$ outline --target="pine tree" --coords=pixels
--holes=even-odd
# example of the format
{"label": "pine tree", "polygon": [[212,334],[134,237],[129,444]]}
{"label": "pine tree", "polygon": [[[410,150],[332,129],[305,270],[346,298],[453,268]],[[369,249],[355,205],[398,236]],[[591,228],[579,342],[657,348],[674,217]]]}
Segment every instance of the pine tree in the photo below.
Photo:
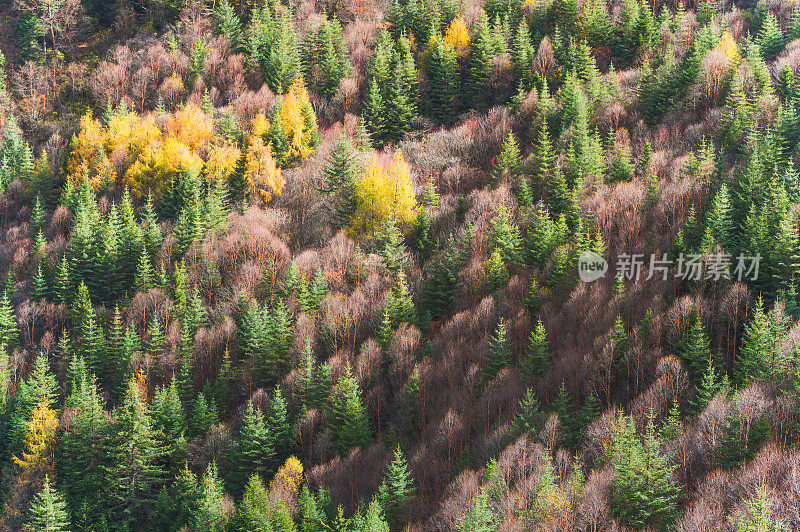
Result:
{"label": "pine tree", "polygon": [[269,407],[266,414],[265,422],[267,430],[273,441],[273,448],[277,462],[283,462],[289,455],[291,451],[291,426],[286,404],[280,386],[276,385]]}
{"label": "pine tree", "polygon": [[619,421],[613,444],[614,462],[616,473],[612,484],[611,497],[612,513],[621,524],[638,528],[649,526],[661,528],[669,527],[679,515],[680,488],[671,478],[675,466],[670,464],[670,457],[662,452],[656,438],[652,415],[648,422],[644,438],[637,436],[633,418],[622,416]]}
{"label": "pine tree", "polygon": [[502,317],[501,317],[494,334],[489,343],[489,352],[487,358],[487,363],[484,371],[484,375],[487,380],[493,379],[500,371],[503,368],[509,364],[511,357],[510,347],[508,343],[506,326]]}
{"label": "pine tree", "polygon": [[539,318],[534,329],[530,332],[529,345],[526,351],[526,357],[523,366],[523,370],[526,374],[533,375],[540,375],[546,372],[549,367],[551,357],[545,329],[541,318]]}
{"label": "pine tree", "polygon": [[498,251],[505,262],[511,264],[517,264],[521,263],[522,255],[522,238],[509,208],[503,204],[499,205],[495,216],[491,221],[491,241],[493,249]]}
{"label": "pine tree", "polygon": [[323,185],[320,190],[327,197],[326,206],[331,213],[336,224],[340,228],[350,225],[357,208],[355,194],[356,182],[363,171],[362,167],[351,144],[344,138],[340,138],[326,159],[326,163],[323,172]]}
{"label": "pine tree", "polygon": [[107,515],[111,517],[114,526],[125,527],[130,525],[142,516],[144,511],[157,497],[157,487],[162,480],[163,474],[159,461],[162,451],[157,445],[146,403],[142,398],[135,380],[130,380],[122,405],[116,413],[113,433],[108,445],[108,465],[104,466],[104,473],[107,479],[108,505]]}
{"label": "pine tree", "polygon": [[389,466],[384,479],[378,490],[376,498],[380,504],[387,521],[392,530],[399,530],[407,518],[410,500],[414,492],[411,475],[408,471],[405,457],[398,446],[395,450],[393,460]]}
{"label": "pine tree", "polygon": [[235,494],[240,494],[245,487],[245,483],[251,474],[256,474],[263,478],[272,471],[274,455],[273,439],[268,432],[263,413],[248,402],[247,409],[243,417],[239,435],[229,452],[229,464],[227,468],[226,480],[230,491]]}
{"label": "pine tree", "polygon": [[335,391],[331,406],[330,426],[337,438],[337,448],[341,454],[345,454],[354,447],[366,445],[371,440],[371,429],[362,400],[360,388],[348,365],[344,373],[337,382]]}
{"label": "pine tree", "polygon": [[695,384],[699,383],[708,365],[711,358],[711,354],[709,341],[707,337],[697,308],[692,308],[689,318],[689,329],[678,347],[678,355],[683,362],[689,375],[691,382]]}
{"label": "pine tree", "polygon": [[735,375],[736,385],[743,387],[747,386],[750,382],[763,380],[768,374],[769,364],[774,358],[774,353],[777,348],[775,338],[763,309],[763,302],[759,297],[752,319],[745,328],[742,344],[736,363]]}
{"label": "pine tree", "polygon": [[457,90],[456,82],[457,78],[457,66],[455,52],[452,47],[441,39],[437,39],[429,53],[427,67],[430,89],[428,96],[428,109],[431,116],[441,122],[448,122],[452,120],[455,111]]}
{"label": "pine tree", "polygon": [[544,190],[547,185],[554,170],[554,161],[555,157],[550,140],[546,122],[543,119],[540,129],[534,148],[534,164],[535,172],[533,176],[535,186],[540,190]]}
{"label": "pine tree", "polygon": [[539,402],[536,398],[532,388],[528,388],[525,395],[519,402],[520,411],[514,419],[512,423],[514,434],[518,436],[529,434],[534,437],[537,435],[544,422],[544,416]]}
{"label": "pine tree", "polygon": [[28,522],[28,528],[33,532],[67,532],[71,530],[71,526],[66,502],[61,494],[51,486],[50,480],[48,475],[46,475],[42,490],[37,494],[30,510],[31,516]]}

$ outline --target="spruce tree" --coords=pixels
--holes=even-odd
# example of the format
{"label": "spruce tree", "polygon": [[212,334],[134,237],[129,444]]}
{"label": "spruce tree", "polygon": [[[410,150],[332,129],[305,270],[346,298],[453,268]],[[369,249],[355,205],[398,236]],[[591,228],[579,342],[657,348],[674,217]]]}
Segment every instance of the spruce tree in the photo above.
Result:
{"label": "spruce tree", "polygon": [[248,531],[269,531],[273,530],[271,523],[270,503],[268,494],[264,486],[262,479],[257,475],[252,475],[249,480],[244,492],[242,500],[237,507],[235,516],[233,518],[233,526],[235,530]]}
{"label": "spruce tree", "polygon": [[190,419],[190,423],[191,431],[194,436],[203,436],[208,433],[211,427],[217,424],[219,421],[217,410],[213,400],[210,402],[206,400],[205,396],[201,391],[198,395],[194,405]]}
{"label": "spruce tree", "polygon": [[511,357],[510,347],[508,343],[506,326],[502,317],[501,317],[493,335],[489,343],[489,351],[486,366],[484,370],[484,375],[487,380],[493,379],[500,371],[503,368],[509,364]]}
{"label": "spruce tree", "polygon": [[10,351],[17,347],[19,342],[19,330],[14,310],[9,299],[8,291],[6,290],[0,300],[0,344],[3,344]]}
{"label": "spruce tree", "polygon": [[371,429],[362,400],[360,388],[348,365],[344,373],[337,382],[331,406],[330,426],[337,438],[337,449],[341,454],[345,454],[354,447],[367,445],[371,438]]}
{"label": "spruce tree", "polygon": [[783,50],[784,44],[784,37],[772,12],[768,10],[767,15],[759,32],[756,41],[759,47],[760,52],[764,60],[771,61]]}
{"label": "spruce tree", "polygon": [[486,93],[486,84],[489,72],[489,62],[494,55],[489,26],[485,11],[480,11],[475,23],[475,27],[470,45],[467,70],[467,91],[471,107],[475,109],[484,109],[491,100]]}
{"label": "spruce tree", "polygon": [[745,328],[740,351],[736,361],[736,368],[734,374],[736,384],[741,387],[747,386],[750,382],[763,380],[769,373],[769,363],[774,360],[774,353],[777,347],[774,334],[771,329],[763,309],[763,302],[759,297],[751,320]]}
{"label": "spruce tree", "polygon": [[696,391],[696,397],[693,405],[698,412],[702,411],[720,390],[720,384],[718,381],[714,366],[713,360],[710,357],[708,361],[708,366]]}
{"label": "spruce tree", "polygon": [[31,506],[30,512],[31,516],[28,522],[28,529],[34,532],[69,532],[71,528],[66,502],[61,494],[51,486],[50,480],[48,475],[46,475],[42,490],[37,494]]}
{"label": "spruce tree", "polygon": [[695,385],[699,383],[708,365],[711,358],[710,344],[705,332],[699,313],[698,309],[693,307],[689,317],[689,328],[685,336],[678,347],[678,356],[683,362],[685,366],[691,382]]}
{"label": "spruce tree", "polygon": [[228,39],[234,51],[238,49],[242,43],[242,38],[243,34],[240,20],[234,8],[228,0],[222,0],[213,8],[212,16],[217,32]]}
{"label": "spruce tree", "polygon": [[475,500],[470,509],[465,512],[456,526],[457,532],[492,532],[498,529],[499,524],[499,520],[491,503],[486,489],[480,489]]}
{"label": "spruce tree", "polygon": [[338,228],[347,227],[352,221],[352,217],[356,211],[357,205],[355,194],[356,182],[359,178],[363,169],[352,146],[343,136],[338,141],[327,157],[325,166],[323,170],[323,184],[320,190],[326,197],[326,206],[329,210]]}
{"label": "spruce tree", "polygon": [[542,122],[536,142],[534,146],[534,164],[535,172],[533,176],[535,186],[539,190],[545,190],[549,182],[551,176],[554,170],[554,161],[555,157],[549,136],[546,121],[542,120]]}
{"label": "spruce tree", "polygon": [[265,423],[268,433],[272,439],[276,462],[281,463],[288,457],[291,450],[291,426],[286,403],[279,385],[276,385],[272,398],[265,417]]}
{"label": "spruce tree", "polygon": [[561,424],[563,436],[563,442],[566,448],[572,448],[577,442],[580,435],[580,430],[579,421],[573,412],[572,401],[566,388],[564,381],[562,381],[557,395],[554,399],[552,405],[552,409],[558,416]]}
{"label": "spruce tree", "polygon": [[199,496],[197,500],[197,507],[196,512],[191,519],[192,529],[213,532],[224,532],[225,510],[223,503],[224,493],[222,482],[219,477],[218,470],[214,461],[206,469],[206,471],[199,483]]}
{"label": "spruce tree", "polygon": [[457,67],[455,50],[440,37],[434,44],[430,51],[427,64],[428,76],[430,84],[430,90],[428,94],[428,104],[429,114],[438,121],[446,123],[451,121],[455,113],[457,89],[456,83],[457,79]]}
{"label": "spruce tree", "polygon": [[130,526],[139,519],[144,517],[144,512],[157,497],[157,486],[161,483],[164,474],[159,461],[163,451],[158,445],[145,401],[141,396],[135,380],[130,380],[122,405],[117,409],[113,432],[107,444],[108,461],[104,468],[104,474],[107,481],[107,513],[112,519],[111,525],[122,527]]}
{"label": "spruce tree", "polygon": [[503,143],[501,152],[495,163],[492,176],[495,180],[500,181],[504,179],[513,183],[520,174],[521,170],[521,155],[519,147],[513,132],[509,131],[508,135]]}
{"label": "spruce tree", "polygon": [[411,475],[408,470],[406,460],[399,446],[395,450],[393,460],[389,466],[382,483],[378,489],[376,498],[380,504],[391,530],[400,530],[408,516],[409,504],[414,492]]}
{"label": "spruce tree", "polygon": [[668,528],[679,515],[680,487],[670,478],[676,466],[670,463],[670,456],[662,452],[655,434],[652,416],[648,422],[643,439],[637,434],[633,418],[622,416],[619,421],[613,444],[614,465],[616,472],[612,485],[611,496],[612,514],[620,523],[630,527],[641,528],[649,526],[660,528]]}
{"label": "spruce tree", "polygon": [[499,252],[504,261],[509,264],[517,264],[521,263],[522,255],[522,238],[519,229],[514,220],[510,209],[506,205],[502,204],[498,206],[495,217],[491,219],[491,241],[493,249]]}
{"label": "spruce tree", "polygon": [[528,388],[525,395],[519,402],[520,411],[514,419],[512,425],[514,434],[518,436],[529,434],[533,437],[536,437],[544,422],[544,416],[539,402],[536,398],[532,388]]}
{"label": "spruce tree", "polygon": [[273,439],[268,432],[265,420],[262,412],[254,407],[252,403],[248,402],[247,409],[242,420],[242,425],[238,436],[228,454],[229,463],[227,469],[226,479],[228,489],[235,494],[241,494],[248,478],[253,474],[263,477],[272,472],[274,454]]}
{"label": "spruce tree", "polygon": [[523,366],[523,370],[526,374],[533,375],[540,375],[546,372],[549,367],[551,357],[545,329],[540,317],[531,333],[529,339],[529,345],[526,351],[526,357]]}

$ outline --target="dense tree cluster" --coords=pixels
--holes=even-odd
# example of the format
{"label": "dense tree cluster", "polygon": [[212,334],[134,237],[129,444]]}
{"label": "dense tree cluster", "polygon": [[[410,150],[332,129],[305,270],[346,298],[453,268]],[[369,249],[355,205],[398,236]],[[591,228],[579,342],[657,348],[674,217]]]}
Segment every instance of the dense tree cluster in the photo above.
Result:
{"label": "dense tree cluster", "polygon": [[[445,0],[278,2],[271,0],[17,0],[2,10],[10,22],[0,45],[0,529],[44,531],[156,530],[170,531],[393,532],[403,530],[788,530],[797,523],[790,502],[800,488],[790,472],[798,460],[800,367],[796,320],[800,317],[800,172],[799,11],[781,2],[725,5],[586,0],[490,0],[476,5]],[[607,260],[608,272],[590,283],[580,274],[587,257]]]}

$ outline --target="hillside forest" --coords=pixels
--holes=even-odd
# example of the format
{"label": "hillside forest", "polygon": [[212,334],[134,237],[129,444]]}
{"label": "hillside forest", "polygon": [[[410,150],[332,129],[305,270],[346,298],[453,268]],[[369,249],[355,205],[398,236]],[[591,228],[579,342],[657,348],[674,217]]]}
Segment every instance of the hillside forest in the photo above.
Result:
{"label": "hillside forest", "polygon": [[4,0],[0,10],[0,530],[39,532],[165,531],[203,532],[786,531],[800,527],[800,5],[779,0]]}

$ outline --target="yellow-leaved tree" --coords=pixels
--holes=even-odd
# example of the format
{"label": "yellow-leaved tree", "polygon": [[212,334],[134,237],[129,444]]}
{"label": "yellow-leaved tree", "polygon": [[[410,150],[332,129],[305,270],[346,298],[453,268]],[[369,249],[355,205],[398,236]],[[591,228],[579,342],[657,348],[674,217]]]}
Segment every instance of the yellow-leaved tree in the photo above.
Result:
{"label": "yellow-leaved tree", "polygon": [[34,408],[32,412],[31,419],[28,421],[24,441],[24,448],[21,459],[16,456],[12,456],[12,461],[24,470],[37,464],[42,459],[43,455],[54,435],[57,427],[58,421],[56,414],[47,403],[39,403]]}
{"label": "yellow-leaved tree", "polygon": [[228,179],[235,170],[237,161],[240,155],[240,150],[234,143],[227,141],[222,141],[214,143],[209,149],[204,171],[207,178],[210,182],[214,182],[219,179]]}
{"label": "yellow-leaved tree", "polygon": [[294,498],[298,493],[303,480],[303,466],[299,459],[294,456],[290,456],[278,470],[275,475],[270,485],[271,490],[279,490]]}
{"label": "yellow-leaved tree", "polygon": [[100,121],[93,118],[91,110],[80,119],[80,131],[72,140],[71,152],[66,165],[66,175],[68,180],[75,184],[79,184],[84,178],[88,178],[95,189],[115,183],[116,174],[106,151],[107,132]]}
{"label": "yellow-leaved tree", "polygon": [[284,158],[288,165],[294,165],[312,153],[319,141],[315,114],[310,104],[306,88],[302,78],[298,76],[290,88],[283,102],[280,112],[281,125],[287,141],[287,149]]}
{"label": "yellow-leaved tree", "polygon": [[253,197],[259,197],[265,204],[274,196],[280,195],[285,185],[285,181],[280,170],[277,166],[270,145],[266,144],[260,136],[252,135],[247,145],[245,177],[249,194]]}
{"label": "yellow-leaved tree", "polygon": [[452,20],[445,33],[444,41],[452,46],[459,58],[463,58],[469,53],[470,45],[470,36],[469,31],[463,17],[459,16]]}
{"label": "yellow-leaved tree", "polygon": [[223,143],[218,151],[208,147],[214,140],[212,119],[197,106],[193,104],[186,106],[175,113],[167,116],[162,129],[157,123],[154,114],[140,115],[134,112],[111,114],[107,127],[87,113],[81,120],[81,128],[74,140],[66,169],[68,179],[77,184],[85,177],[89,178],[96,189],[114,183],[119,172],[123,177],[123,182],[136,197],[145,197],[149,194],[159,195],[179,170],[199,174],[206,163],[201,155],[209,159],[212,154],[211,167],[214,172],[229,175],[235,165],[231,147]]}
{"label": "yellow-leaved tree", "polygon": [[350,229],[351,234],[355,236],[374,233],[390,222],[394,222],[403,229],[408,229],[416,218],[417,212],[416,196],[412,185],[409,168],[399,148],[394,154],[387,168],[382,165],[375,156],[371,159],[361,177],[356,183],[354,194],[357,206]]}

